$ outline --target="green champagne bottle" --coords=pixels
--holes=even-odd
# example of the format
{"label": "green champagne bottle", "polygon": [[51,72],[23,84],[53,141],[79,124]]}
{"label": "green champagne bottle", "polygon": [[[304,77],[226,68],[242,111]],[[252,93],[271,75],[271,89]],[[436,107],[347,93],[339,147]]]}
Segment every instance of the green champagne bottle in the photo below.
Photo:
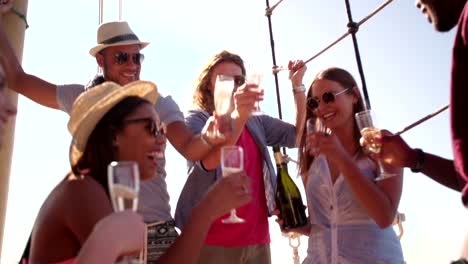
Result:
{"label": "green champagne bottle", "polygon": [[277,168],[277,188],[275,196],[276,205],[280,212],[280,217],[283,221],[282,229],[285,230],[301,227],[306,225],[308,220],[306,216],[304,203],[303,204],[300,192],[297,186],[289,175],[286,162],[285,162],[278,146],[273,146],[274,156]]}

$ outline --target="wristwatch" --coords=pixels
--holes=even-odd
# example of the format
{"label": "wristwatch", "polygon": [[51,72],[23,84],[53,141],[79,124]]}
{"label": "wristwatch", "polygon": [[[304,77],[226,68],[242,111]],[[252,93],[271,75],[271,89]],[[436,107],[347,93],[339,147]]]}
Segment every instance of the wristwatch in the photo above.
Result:
{"label": "wristwatch", "polygon": [[411,171],[415,173],[418,173],[422,171],[424,164],[425,159],[424,158],[424,151],[423,153],[422,149],[416,148],[415,150],[417,154],[416,166],[413,168],[411,168]]}

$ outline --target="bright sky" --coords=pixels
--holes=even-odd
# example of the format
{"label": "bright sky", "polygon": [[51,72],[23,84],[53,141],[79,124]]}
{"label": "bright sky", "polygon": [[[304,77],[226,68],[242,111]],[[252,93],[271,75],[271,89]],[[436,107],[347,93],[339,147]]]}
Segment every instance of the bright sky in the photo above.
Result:
{"label": "bright sky", "polygon": [[[239,53],[246,61],[266,65],[266,69],[272,66],[267,19],[264,15],[265,2],[248,0],[229,1],[225,0],[171,1],[133,0],[123,2],[123,19],[128,20],[140,39],[152,42],[143,52],[146,57],[140,79],[155,81],[161,93],[172,95],[183,110],[188,109],[193,82],[210,56],[224,48]],[[400,0],[391,4],[360,28],[358,35],[359,46],[372,107],[377,114],[382,128],[397,131],[414,121],[448,103],[448,91],[452,42],[454,31],[447,34],[435,33],[424,17],[414,6],[414,1]],[[68,160],[69,135],[66,126],[68,115],[40,106],[21,96],[16,126],[16,134],[1,263],[16,263],[21,254],[40,206],[52,188],[62,179],[69,169]],[[50,0],[46,1],[29,1],[28,16],[30,27],[26,32],[23,66],[26,71],[53,83],[86,83],[96,73],[97,65],[87,51],[95,44],[98,19],[98,1],[91,0],[73,1]],[[467,232],[468,211],[462,207],[459,194],[433,182],[422,175],[405,170],[404,188],[399,210],[406,215],[402,245],[407,263],[446,263],[459,257],[464,237]],[[286,65],[289,59],[307,59],[346,32],[347,17],[343,0],[316,1],[298,0],[284,0],[274,12],[272,19],[278,65]],[[447,113],[443,113],[403,135],[411,146],[451,158]],[[337,66],[347,69],[359,80],[352,43],[349,37],[309,64],[305,79],[307,87],[317,71],[330,66]],[[167,152],[168,185],[173,211],[186,176],[185,161],[171,146]],[[282,237],[275,222],[270,219],[273,264],[292,263],[291,250],[286,239]],[[293,103],[287,73],[283,72],[279,74],[283,108],[283,119],[293,122]],[[267,75],[264,80],[266,98],[260,108],[273,116],[277,116],[273,77]],[[382,3],[378,0],[350,1],[354,18],[357,22]],[[104,21],[118,20],[117,1],[106,0]],[[307,246],[307,239],[303,236],[299,254],[303,260]],[[296,149],[287,151],[289,155],[296,157]],[[290,174],[295,174],[294,166],[289,165]]]}

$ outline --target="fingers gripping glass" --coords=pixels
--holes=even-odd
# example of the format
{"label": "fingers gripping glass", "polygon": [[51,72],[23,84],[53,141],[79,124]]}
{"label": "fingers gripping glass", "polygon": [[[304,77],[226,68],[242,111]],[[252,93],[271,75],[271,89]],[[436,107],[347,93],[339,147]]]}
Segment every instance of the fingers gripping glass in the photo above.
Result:
{"label": "fingers gripping glass", "polygon": [[[355,114],[356,123],[360,131],[361,135],[364,140],[365,144],[364,148],[370,152],[376,154],[380,153],[382,146],[380,142],[375,139],[380,136],[380,130],[375,125],[375,118],[374,113],[370,110],[366,110]],[[383,165],[381,160],[377,157],[376,161],[378,166],[379,174],[375,180],[377,181],[389,178],[398,174],[386,171]]]}
{"label": "fingers gripping glass", "polygon": [[115,64],[122,65],[127,63],[130,58],[131,58],[133,63],[137,65],[141,65],[144,59],[144,55],[140,53],[128,54],[130,53],[123,52],[119,52],[115,54],[114,53],[114,58]]}
{"label": "fingers gripping glass", "polygon": [[320,102],[322,101],[327,104],[332,103],[335,101],[335,97],[344,93],[351,89],[352,88],[348,88],[336,93],[330,92],[326,92],[322,94],[322,98],[321,100],[316,97],[310,97],[307,101],[307,106],[309,109],[309,110],[313,111],[318,108]]}

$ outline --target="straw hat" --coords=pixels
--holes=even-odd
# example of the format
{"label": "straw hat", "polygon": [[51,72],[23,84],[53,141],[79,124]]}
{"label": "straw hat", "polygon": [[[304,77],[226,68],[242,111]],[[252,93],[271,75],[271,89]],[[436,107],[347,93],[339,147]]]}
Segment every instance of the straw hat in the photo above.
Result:
{"label": "straw hat", "polygon": [[100,51],[108,47],[113,46],[129,45],[134,44],[139,44],[142,49],[147,46],[150,42],[141,42],[136,35],[130,28],[127,22],[123,21],[117,21],[115,22],[110,22],[101,24],[98,29],[97,34],[97,46],[90,49],[89,53],[94,56]]}
{"label": "straw hat", "polygon": [[154,83],[146,81],[136,81],[123,86],[111,82],[107,82],[87,90],[76,99],[72,107],[68,124],[68,129],[72,136],[72,142],[70,148],[70,162],[72,166],[75,165],[85,149],[89,137],[92,132],[98,123],[107,112],[126,97],[131,96],[137,96],[147,100],[153,104],[156,102],[158,96],[157,87]]}

